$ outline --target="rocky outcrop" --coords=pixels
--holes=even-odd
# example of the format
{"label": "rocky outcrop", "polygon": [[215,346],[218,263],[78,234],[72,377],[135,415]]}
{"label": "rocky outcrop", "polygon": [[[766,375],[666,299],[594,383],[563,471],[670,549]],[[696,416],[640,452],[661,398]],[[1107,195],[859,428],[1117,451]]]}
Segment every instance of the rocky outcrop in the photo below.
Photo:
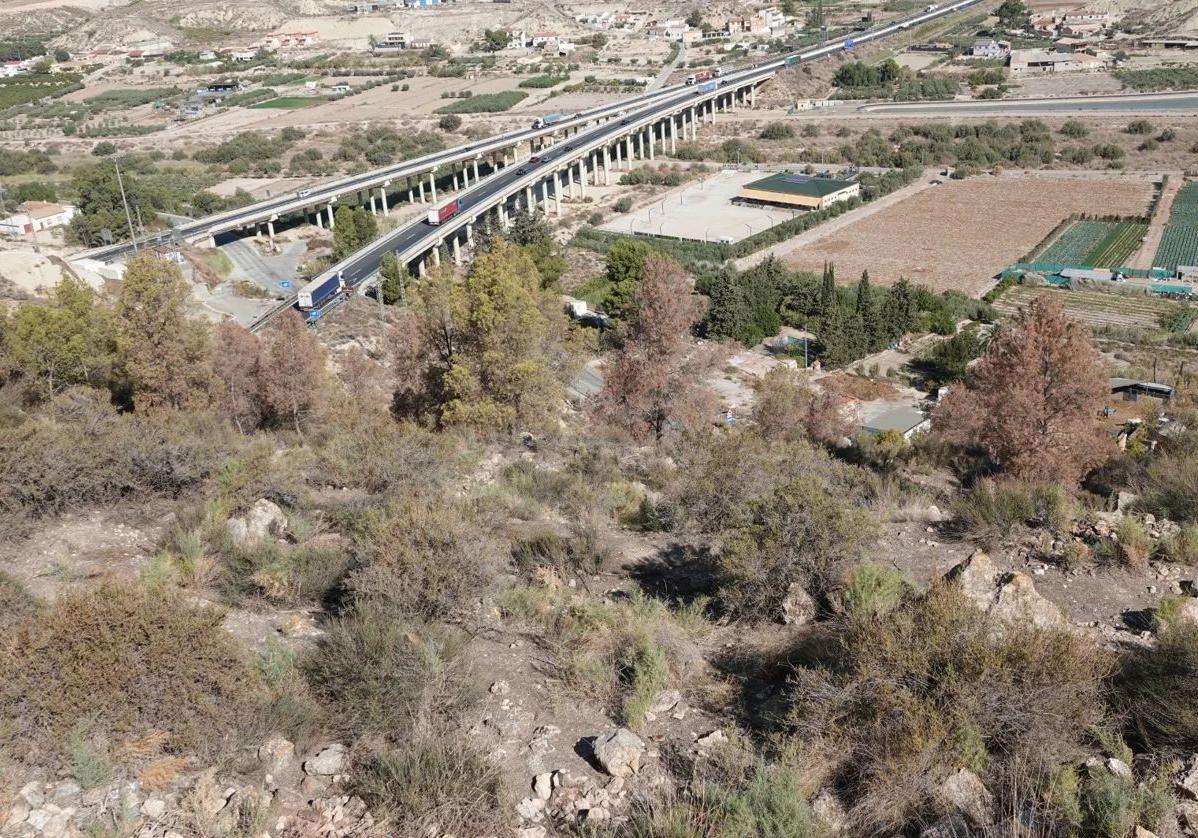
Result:
{"label": "rocky outcrop", "polygon": [[287,531],[288,518],[278,505],[267,499],[260,499],[243,515],[229,518],[225,525],[233,543],[239,547],[250,546],[270,537],[278,537]]}
{"label": "rocky outcrop", "polygon": [[321,776],[332,776],[342,773],[346,762],[346,750],[343,745],[334,743],[322,749],[312,757],[305,761],[303,765],[304,772],[310,775]]}
{"label": "rocky outcrop", "polygon": [[1041,628],[1057,628],[1066,626],[1065,616],[1059,608],[1037,592],[1030,577],[1020,572],[999,570],[985,551],[978,551],[946,573],[945,578],[958,586],[962,593],[981,609],[1006,622],[1030,625]]}

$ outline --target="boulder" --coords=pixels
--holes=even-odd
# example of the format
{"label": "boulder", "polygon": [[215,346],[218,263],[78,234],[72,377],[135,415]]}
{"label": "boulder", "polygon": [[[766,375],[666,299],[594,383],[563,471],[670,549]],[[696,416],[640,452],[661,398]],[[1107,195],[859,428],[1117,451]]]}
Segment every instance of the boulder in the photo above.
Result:
{"label": "boulder", "polygon": [[1133,776],[1131,768],[1123,760],[1112,757],[1106,760],[1105,766],[1111,774],[1124,779],[1132,780]]}
{"label": "boulder", "polygon": [[709,748],[727,741],[729,736],[721,729],[716,729],[705,734],[698,736],[695,743],[701,748]]}
{"label": "boulder", "polygon": [[343,745],[334,743],[324,748],[306,761],[303,766],[305,772],[310,775],[323,776],[330,776],[342,773],[345,764],[346,750]]}
{"label": "boulder", "polygon": [[978,828],[990,825],[993,821],[993,797],[978,776],[967,769],[962,768],[945,779],[937,791],[941,800],[965,817],[973,827]]}
{"label": "boulder", "polygon": [[1157,838],[1157,835],[1153,832],[1137,824],[1133,829],[1132,838]]}
{"label": "boulder", "polygon": [[1000,573],[987,552],[978,550],[963,561],[949,570],[945,577],[949,581],[954,582],[967,597],[984,609],[988,609],[992,604]]}
{"label": "boulder", "polygon": [[226,523],[227,530],[235,545],[241,547],[253,545],[268,537],[277,537],[286,531],[288,520],[282,509],[278,505],[267,499],[259,499],[243,516],[231,517]]}
{"label": "boulder", "polygon": [[673,709],[683,699],[679,690],[663,690],[656,695],[649,709],[651,713],[659,714],[667,712]]}
{"label": "boulder", "polygon": [[553,772],[545,772],[535,776],[532,785],[534,793],[539,799],[547,801],[551,798],[553,790]]}
{"label": "boulder", "polygon": [[592,748],[596,760],[604,771],[615,777],[626,777],[634,775],[640,768],[646,745],[636,734],[624,727],[614,731],[599,735],[594,741]]}
{"label": "boulder", "polygon": [[803,625],[813,620],[817,616],[818,607],[813,597],[798,583],[791,583],[788,587],[781,605],[781,621],[786,625]]}
{"label": "boulder", "polygon": [[258,748],[257,756],[266,773],[270,774],[276,783],[280,785],[291,785],[299,780],[300,765],[295,753],[294,745],[288,740],[280,736],[274,736],[269,739]]}
{"label": "boulder", "polygon": [[1004,576],[997,590],[994,604],[990,611],[994,616],[1009,622],[1026,623],[1038,628],[1056,628],[1064,626],[1066,621],[1061,609],[1037,592],[1031,579],[1022,573],[1014,572]]}
{"label": "boulder", "polygon": [[1037,592],[1031,578],[1021,572],[1001,572],[984,551],[978,551],[946,573],[945,578],[957,585],[963,594],[979,608],[1006,622],[1028,624],[1038,627],[1063,627],[1066,623],[1065,616],[1059,608]]}
{"label": "boulder", "polygon": [[816,795],[812,802],[812,809],[816,815],[834,834],[847,834],[849,829],[849,818],[847,809],[837,795],[828,788]]}
{"label": "boulder", "polygon": [[140,807],[141,813],[152,820],[156,820],[160,818],[165,814],[167,806],[164,800],[156,798],[148,798]]}

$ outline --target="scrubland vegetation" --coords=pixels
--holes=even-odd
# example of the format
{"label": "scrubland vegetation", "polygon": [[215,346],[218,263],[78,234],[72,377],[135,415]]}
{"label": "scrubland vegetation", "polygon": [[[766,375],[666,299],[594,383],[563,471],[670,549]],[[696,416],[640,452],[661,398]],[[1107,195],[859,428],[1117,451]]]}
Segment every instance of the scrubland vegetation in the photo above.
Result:
{"label": "scrubland vegetation", "polygon": [[[136,778],[144,787],[191,783],[206,765],[234,774],[269,735],[283,736],[306,753],[334,741],[347,746],[343,782],[395,835],[504,834],[529,820],[516,806],[532,778],[510,770],[485,732],[505,691],[539,714],[582,713],[588,737],[622,726],[658,743],[609,822],[552,815],[563,835],[914,835],[927,828],[1121,837],[1184,819],[1173,775],[1198,747],[1197,643],[1188,594],[1160,597],[1144,635],[1129,643],[1063,617],[1006,555],[1018,550],[1063,580],[1091,568],[1144,583],[1158,564],[1198,562],[1196,405],[1190,380],[1179,379],[1167,434],[1151,419],[1121,451],[1101,421],[1107,374],[1090,335],[1047,296],[986,337],[971,328],[939,344],[926,363],[954,387],[935,413],[930,435],[859,437],[840,393],[782,365],[760,379],[751,416],[719,424],[709,383],[731,341],[775,334],[782,319],[818,322],[825,363],[838,366],[916,330],[952,333],[960,316],[989,319],[985,305],[912,287],[837,286],[834,273],[790,275],[776,265],[695,280],[670,256],[639,245],[610,249],[604,298],[614,327],[599,336],[567,322],[540,266],[552,270],[554,252],[524,218],[507,239],[488,234],[468,269],[405,280],[405,301],[378,345],[329,349],[295,317],[254,334],[228,323],[213,327],[188,317],[178,269],[150,254],[135,256],[113,297],[65,280],[48,301],[22,305],[0,323],[4,380],[0,435],[0,534],[11,546],[77,512],[136,510],[161,524],[151,557],[100,582],[65,578],[45,600],[28,592],[32,576],[0,575],[0,763],[8,777],[43,769],[93,789]],[[901,531],[992,550],[1002,567],[989,579],[947,579],[892,552]],[[225,628],[239,615],[312,614],[314,632],[297,643],[271,635],[253,648]],[[565,389],[596,346],[605,354],[601,392],[568,406]],[[674,691],[702,717],[689,735],[681,712]],[[1137,497],[1117,514],[1108,501],[1121,490]],[[573,750],[552,759],[590,771]]]}

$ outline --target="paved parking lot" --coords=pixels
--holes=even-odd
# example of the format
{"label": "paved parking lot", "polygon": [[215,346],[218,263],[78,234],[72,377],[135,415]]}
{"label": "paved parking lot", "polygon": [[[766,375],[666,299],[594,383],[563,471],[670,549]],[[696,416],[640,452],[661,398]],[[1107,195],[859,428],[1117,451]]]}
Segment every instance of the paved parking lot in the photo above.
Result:
{"label": "paved parking lot", "polygon": [[733,204],[732,200],[744,184],[768,176],[771,172],[723,170],[679,187],[664,195],[653,204],[619,216],[602,225],[600,229],[621,233],[641,233],[704,241],[737,241],[787,220],[798,213],[778,207],[767,208]]}

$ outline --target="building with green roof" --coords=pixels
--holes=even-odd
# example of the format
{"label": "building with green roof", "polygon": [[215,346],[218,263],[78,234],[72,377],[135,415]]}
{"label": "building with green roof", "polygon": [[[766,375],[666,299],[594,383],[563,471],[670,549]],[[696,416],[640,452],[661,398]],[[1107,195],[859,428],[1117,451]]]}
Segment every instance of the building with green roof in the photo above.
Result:
{"label": "building with green roof", "polygon": [[860,195],[860,184],[852,181],[783,172],[774,174],[751,182],[742,187],[737,197],[741,201],[769,204],[811,210],[823,209],[834,204]]}

